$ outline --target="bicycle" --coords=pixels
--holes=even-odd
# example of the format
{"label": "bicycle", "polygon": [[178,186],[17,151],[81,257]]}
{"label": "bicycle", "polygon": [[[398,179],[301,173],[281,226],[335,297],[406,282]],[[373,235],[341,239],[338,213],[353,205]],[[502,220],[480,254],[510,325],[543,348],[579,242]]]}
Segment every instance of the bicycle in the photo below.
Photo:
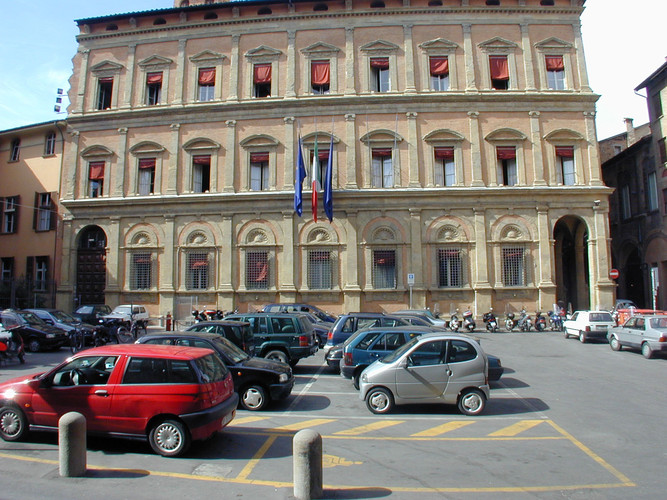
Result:
{"label": "bicycle", "polygon": [[85,348],[85,336],[84,332],[77,329],[70,331],[69,335],[70,343],[70,349],[73,354],[77,353]]}

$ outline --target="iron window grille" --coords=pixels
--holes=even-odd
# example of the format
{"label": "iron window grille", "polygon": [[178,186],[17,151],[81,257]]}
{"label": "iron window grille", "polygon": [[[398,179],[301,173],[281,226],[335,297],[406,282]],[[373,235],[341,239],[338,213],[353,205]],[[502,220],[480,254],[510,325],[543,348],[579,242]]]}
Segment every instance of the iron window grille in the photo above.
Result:
{"label": "iron window grille", "polygon": [[330,250],[308,250],[308,257],[307,280],[309,289],[332,289],[332,256]]}
{"label": "iron window grille", "polygon": [[208,253],[204,252],[192,252],[187,255],[187,266],[186,289],[191,290],[204,290],[208,288],[208,274],[209,270]]}
{"label": "iron window grille", "polygon": [[150,252],[133,253],[132,256],[130,274],[130,288],[133,290],[149,290],[152,286],[152,256]]}
{"label": "iron window grille", "polygon": [[246,253],[246,289],[268,289],[270,284],[269,267],[269,255],[268,251],[250,251]]}
{"label": "iron window grille", "polygon": [[396,259],[395,250],[373,250],[372,275],[373,288],[378,289],[395,289],[397,286]]}
{"label": "iron window grille", "polygon": [[442,248],[438,250],[438,286],[441,288],[449,288],[462,287],[464,283],[463,253],[461,248]]}
{"label": "iron window grille", "polygon": [[502,250],[502,281],[504,286],[526,286],[526,281],[525,249],[519,246],[503,247]]}

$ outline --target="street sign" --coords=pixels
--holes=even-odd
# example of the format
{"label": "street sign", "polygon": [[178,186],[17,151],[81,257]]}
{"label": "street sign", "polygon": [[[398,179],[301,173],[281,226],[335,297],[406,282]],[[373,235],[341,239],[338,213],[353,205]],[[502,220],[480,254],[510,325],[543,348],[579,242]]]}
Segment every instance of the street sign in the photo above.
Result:
{"label": "street sign", "polygon": [[415,274],[413,273],[408,273],[407,278],[407,282],[409,286],[413,286],[415,283]]}
{"label": "street sign", "polygon": [[620,274],[620,272],[616,269],[611,269],[609,273],[609,277],[614,280],[619,278]]}

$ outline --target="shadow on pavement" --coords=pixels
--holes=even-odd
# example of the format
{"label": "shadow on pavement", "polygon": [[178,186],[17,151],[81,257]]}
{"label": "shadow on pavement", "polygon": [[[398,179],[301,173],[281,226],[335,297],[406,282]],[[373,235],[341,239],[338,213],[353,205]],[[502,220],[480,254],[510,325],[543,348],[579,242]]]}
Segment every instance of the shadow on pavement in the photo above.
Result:
{"label": "shadow on pavement", "polygon": [[355,499],[376,498],[385,497],[391,495],[392,491],[388,489],[372,487],[373,488],[354,488],[342,490],[324,489],[322,499]]}

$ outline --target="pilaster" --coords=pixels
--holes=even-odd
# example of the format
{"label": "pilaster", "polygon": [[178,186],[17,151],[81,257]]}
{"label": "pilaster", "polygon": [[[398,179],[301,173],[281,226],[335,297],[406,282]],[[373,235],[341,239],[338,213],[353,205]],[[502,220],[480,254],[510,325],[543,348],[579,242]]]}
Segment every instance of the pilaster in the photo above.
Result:
{"label": "pilaster", "polygon": [[127,68],[123,101],[121,104],[121,109],[127,109],[132,107],[133,94],[135,85],[134,85],[135,61],[137,44],[128,44]]}
{"label": "pilaster", "polygon": [[296,34],[296,30],[288,30],[287,33],[288,38],[287,57],[287,67],[286,84],[285,97],[292,98],[296,96],[295,87],[296,59],[295,40]]}
{"label": "pilaster", "polygon": [[77,102],[75,106],[73,106],[74,112],[80,114],[84,112],[86,103],[85,102],[85,98],[89,74],[88,70],[90,50],[88,49],[78,50],[82,59],[80,67],[77,95]]}
{"label": "pilaster", "polygon": [[526,91],[536,91],[535,75],[534,71],[533,54],[532,45],[531,47],[529,32],[529,28],[528,24],[523,23],[520,25],[521,31],[524,67],[526,82]]}
{"label": "pilaster", "polygon": [[222,188],[223,192],[235,192],[234,180],[236,169],[237,157],[236,120],[227,120],[225,123],[227,127],[227,141],[225,162],[225,166],[223,176],[223,184]]}
{"label": "pilaster", "polygon": [[112,195],[118,197],[125,197],[124,187],[127,165],[127,152],[128,130],[127,128],[118,128],[119,138],[119,143],[117,159],[115,182],[114,189]]}
{"label": "pilaster", "polygon": [[280,293],[291,293],[296,292],[295,277],[296,267],[300,265],[300,260],[294,257],[296,254],[294,242],[295,224],[294,219],[295,215],[293,210],[282,212],[283,221],[282,225],[283,229],[283,246],[280,255],[280,263],[278,268],[280,273]]}
{"label": "pilaster", "polygon": [[531,142],[533,157],[533,171],[534,185],[538,186],[542,186],[546,185],[545,176],[545,170],[542,147],[540,115],[540,111],[529,111],[531,135]]}
{"label": "pilaster", "polygon": [[586,67],[586,62],[583,44],[583,40],[581,30],[581,22],[576,22],[572,24],[575,41],[576,63],[577,71],[582,92],[592,92],[589,83]]}
{"label": "pilaster", "polygon": [[220,289],[225,292],[229,292],[233,291],[232,276],[232,269],[236,268],[234,261],[234,243],[235,239],[233,231],[233,219],[231,215],[223,215],[222,220],[221,229],[223,241],[220,252],[220,261],[222,264],[219,268],[219,277]]}
{"label": "pilaster", "polygon": [[239,47],[240,35],[232,35],[232,44],[230,58],[230,84],[228,100],[231,101],[239,101],[239,92],[238,88],[239,84]]}
{"label": "pilaster", "polygon": [[[185,96],[186,88],[184,78],[186,66],[186,45],[187,41],[184,39],[178,40],[178,52],[175,76],[175,86],[176,92],[174,92],[174,99],[173,103],[178,105],[182,104],[187,100]],[[165,101],[168,101],[168,96],[165,96]]]}
{"label": "pilaster", "polygon": [[355,84],[355,58],[354,35],[354,28],[347,27],[349,28],[345,28],[345,39],[346,43],[345,56],[345,95],[356,95]]}
{"label": "pilaster", "polygon": [[464,38],[465,78],[466,76],[466,92],[473,92],[477,91],[475,77],[474,50],[472,40],[472,26],[468,23],[464,23],[462,26]]}
{"label": "pilaster", "polygon": [[414,112],[408,112],[406,115],[408,123],[408,157],[409,179],[409,187],[416,188],[422,187],[419,176],[419,156],[417,122],[418,113]]}
{"label": "pilaster", "polygon": [[471,152],[472,174],[472,179],[471,186],[484,186],[482,166],[482,158],[481,153],[482,147],[479,126],[479,112],[475,111],[468,112],[470,132]]}
{"label": "pilaster", "polygon": [[345,189],[358,189],[356,174],[357,141],[356,140],[356,114],[345,114],[346,136],[346,182]]}
{"label": "pilaster", "polygon": [[285,141],[284,184],[282,189],[289,190],[294,188],[295,180],[296,157],[295,150],[296,122],[295,117],[284,117],[285,130]]}
{"label": "pilaster", "polygon": [[602,186],[600,161],[595,124],[595,112],[584,112],[586,128],[586,143],[588,155],[589,177],[590,186]]}
{"label": "pilaster", "polygon": [[178,194],[178,176],[180,160],[182,156],[180,148],[180,124],[175,123],[170,125],[171,132],[171,147],[170,162],[168,166],[167,185],[167,194]]}
{"label": "pilaster", "polygon": [[413,44],[412,31],[413,25],[409,24],[403,25],[404,39],[405,65],[404,65],[406,84],[405,93],[409,94],[412,93],[416,93],[415,78],[415,66]]}

